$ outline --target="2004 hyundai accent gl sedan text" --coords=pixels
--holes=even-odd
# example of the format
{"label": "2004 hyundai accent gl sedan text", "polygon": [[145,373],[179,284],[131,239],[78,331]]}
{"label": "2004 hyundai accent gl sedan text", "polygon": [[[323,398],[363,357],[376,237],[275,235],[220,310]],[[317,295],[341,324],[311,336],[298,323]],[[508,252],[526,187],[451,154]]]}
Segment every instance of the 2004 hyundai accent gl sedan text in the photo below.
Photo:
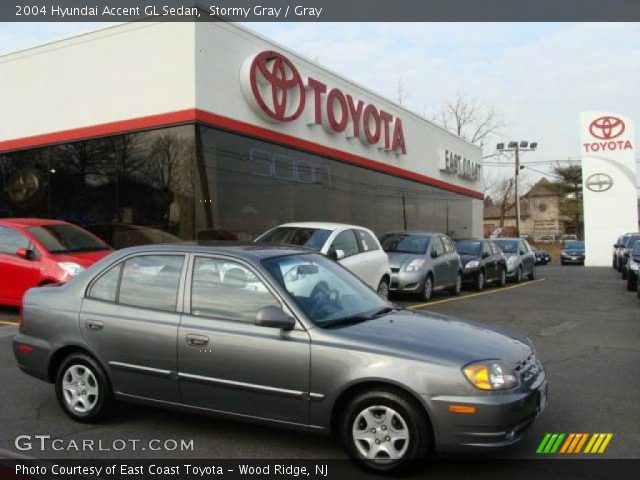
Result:
{"label": "2004 hyundai accent gl sedan text", "polygon": [[338,263],[303,248],[251,244],[220,247],[186,245],[134,247],[111,254],[64,286],[32,289],[25,296],[21,330],[14,340],[14,352],[22,371],[54,384],[59,401],[67,414],[77,421],[95,421],[104,415],[115,399],[233,417],[339,435],[348,453],[365,467],[378,470],[397,469],[435,449],[440,452],[504,446],[516,442],[546,404],[546,376],[528,337],[467,321],[397,309]]}

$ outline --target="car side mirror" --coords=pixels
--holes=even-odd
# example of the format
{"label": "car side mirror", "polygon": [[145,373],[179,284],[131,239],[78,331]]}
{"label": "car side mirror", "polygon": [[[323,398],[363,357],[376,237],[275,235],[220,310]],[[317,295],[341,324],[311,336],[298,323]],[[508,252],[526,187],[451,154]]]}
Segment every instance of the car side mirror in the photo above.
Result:
{"label": "car side mirror", "polygon": [[519,253],[520,255],[524,255],[525,253],[525,251],[524,250],[520,250]]}
{"label": "car side mirror", "polygon": [[27,260],[32,260],[34,257],[34,251],[26,248],[24,247],[20,247],[16,252],[16,256]]}
{"label": "car side mirror", "polygon": [[482,258],[484,259],[489,257],[491,255],[487,252],[483,252],[482,254]]}
{"label": "car side mirror", "polygon": [[274,306],[266,306],[259,310],[256,316],[255,325],[272,328],[277,328],[285,330],[292,330],[295,326],[296,320],[284,312],[281,308]]}
{"label": "car side mirror", "polygon": [[435,258],[434,259],[438,257],[438,254],[436,250],[431,250],[431,258]]}

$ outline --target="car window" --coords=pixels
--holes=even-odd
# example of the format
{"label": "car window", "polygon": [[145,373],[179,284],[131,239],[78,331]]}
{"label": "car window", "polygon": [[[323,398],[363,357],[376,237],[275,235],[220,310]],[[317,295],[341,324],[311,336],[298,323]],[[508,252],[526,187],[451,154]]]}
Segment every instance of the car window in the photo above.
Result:
{"label": "car window", "polygon": [[491,249],[493,254],[496,255],[500,254],[501,252],[498,246],[493,242],[489,242]]}
{"label": "car window", "polygon": [[523,242],[522,240],[522,245],[525,252],[529,252],[532,249],[528,242],[525,239]]}
{"label": "car window", "polygon": [[444,254],[444,248],[442,244],[441,240],[439,236],[434,236],[432,240],[431,247],[431,252],[436,252],[438,257]]}
{"label": "car window", "polygon": [[482,253],[485,255],[491,256],[493,253],[491,247],[488,242],[483,242],[482,245]]}
{"label": "car window", "polygon": [[38,226],[28,228],[28,232],[36,238],[44,247],[48,251],[53,254],[63,254],[98,251],[111,249],[107,244],[82,229],[70,224],[57,224]]}
{"label": "car window", "polygon": [[179,283],[184,259],[183,255],[142,255],[125,260],[117,301],[121,304],[167,311],[175,311]]}
{"label": "car window", "polygon": [[116,300],[118,285],[122,265],[121,263],[113,267],[96,280],[90,288],[88,295],[91,298],[115,302]]}
{"label": "car window", "polygon": [[427,248],[431,237],[426,235],[402,233],[388,233],[381,237],[380,242],[385,252],[407,253],[423,255],[427,252]]}
{"label": "car window", "polygon": [[441,238],[444,248],[445,252],[449,253],[454,251],[456,250],[454,245],[450,238],[446,236],[441,236]]}
{"label": "car window", "polygon": [[355,254],[359,253],[359,249],[354,232],[354,231],[350,229],[339,233],[334,240],[331,247],[335,250],[343,250],[345,258]]}
{"label": "car window", "polygon": [[358,242],[359,247],[361,251],[373,251],[379,249],[377,242],[373,236],[369,232],[362,230],[355,230]]}
{"label": "car window", "polygon": [[303,246],[320,251],[331,234],[331,230],[310,228],[306,227],[277,227],[258,238],[256,241],[261,243],[284,244]]}
{"label": "car window", "polygon": [[27,238],[19,232],[13,229],[5,227],[0,227],[0,253],[10,254],[15,256],[16,252],[19,248],[29,248],[30,242],[28,238]]}
{"label": "car window", "polygon": [[245,322],[254,323],[258,312],[263,308],[269,306],[281,307],[280,303],[271,293],[260,279],[248,268],[237,262],[224,259],[203,257],[196,257],[194,261],[191,294],[191,313],[196,316],[204,316]]}

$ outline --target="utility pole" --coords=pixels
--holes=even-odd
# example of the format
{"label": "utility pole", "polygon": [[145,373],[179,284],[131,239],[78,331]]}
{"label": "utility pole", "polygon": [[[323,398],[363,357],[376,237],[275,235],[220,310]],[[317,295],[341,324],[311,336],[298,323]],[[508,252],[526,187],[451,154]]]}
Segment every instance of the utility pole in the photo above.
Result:
{"label": "utility pole", "polygon": [[515,152],[515,179],[514,190],[516,202],[516,233],[517,237],[520,237],[520,200],[518,188],[519,184],[519,173],[520,169],[519,158],[519,145],[520,144],[516,143]]}

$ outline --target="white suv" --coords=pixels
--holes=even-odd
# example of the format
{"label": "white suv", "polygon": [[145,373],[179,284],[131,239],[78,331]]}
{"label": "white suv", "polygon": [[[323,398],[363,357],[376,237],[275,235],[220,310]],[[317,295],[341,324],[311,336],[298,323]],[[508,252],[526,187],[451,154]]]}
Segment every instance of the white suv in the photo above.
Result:
{"label": "white suv", "polygon": [[271,229],[257,238],[255,242],[304,246],[315,250],[337,261],[355,274],[383,297],[388,298],[391,272],[388,258],[375,235],[369,229],[358,226],[334,223],[312,222],[301,222],[284,224]]}

